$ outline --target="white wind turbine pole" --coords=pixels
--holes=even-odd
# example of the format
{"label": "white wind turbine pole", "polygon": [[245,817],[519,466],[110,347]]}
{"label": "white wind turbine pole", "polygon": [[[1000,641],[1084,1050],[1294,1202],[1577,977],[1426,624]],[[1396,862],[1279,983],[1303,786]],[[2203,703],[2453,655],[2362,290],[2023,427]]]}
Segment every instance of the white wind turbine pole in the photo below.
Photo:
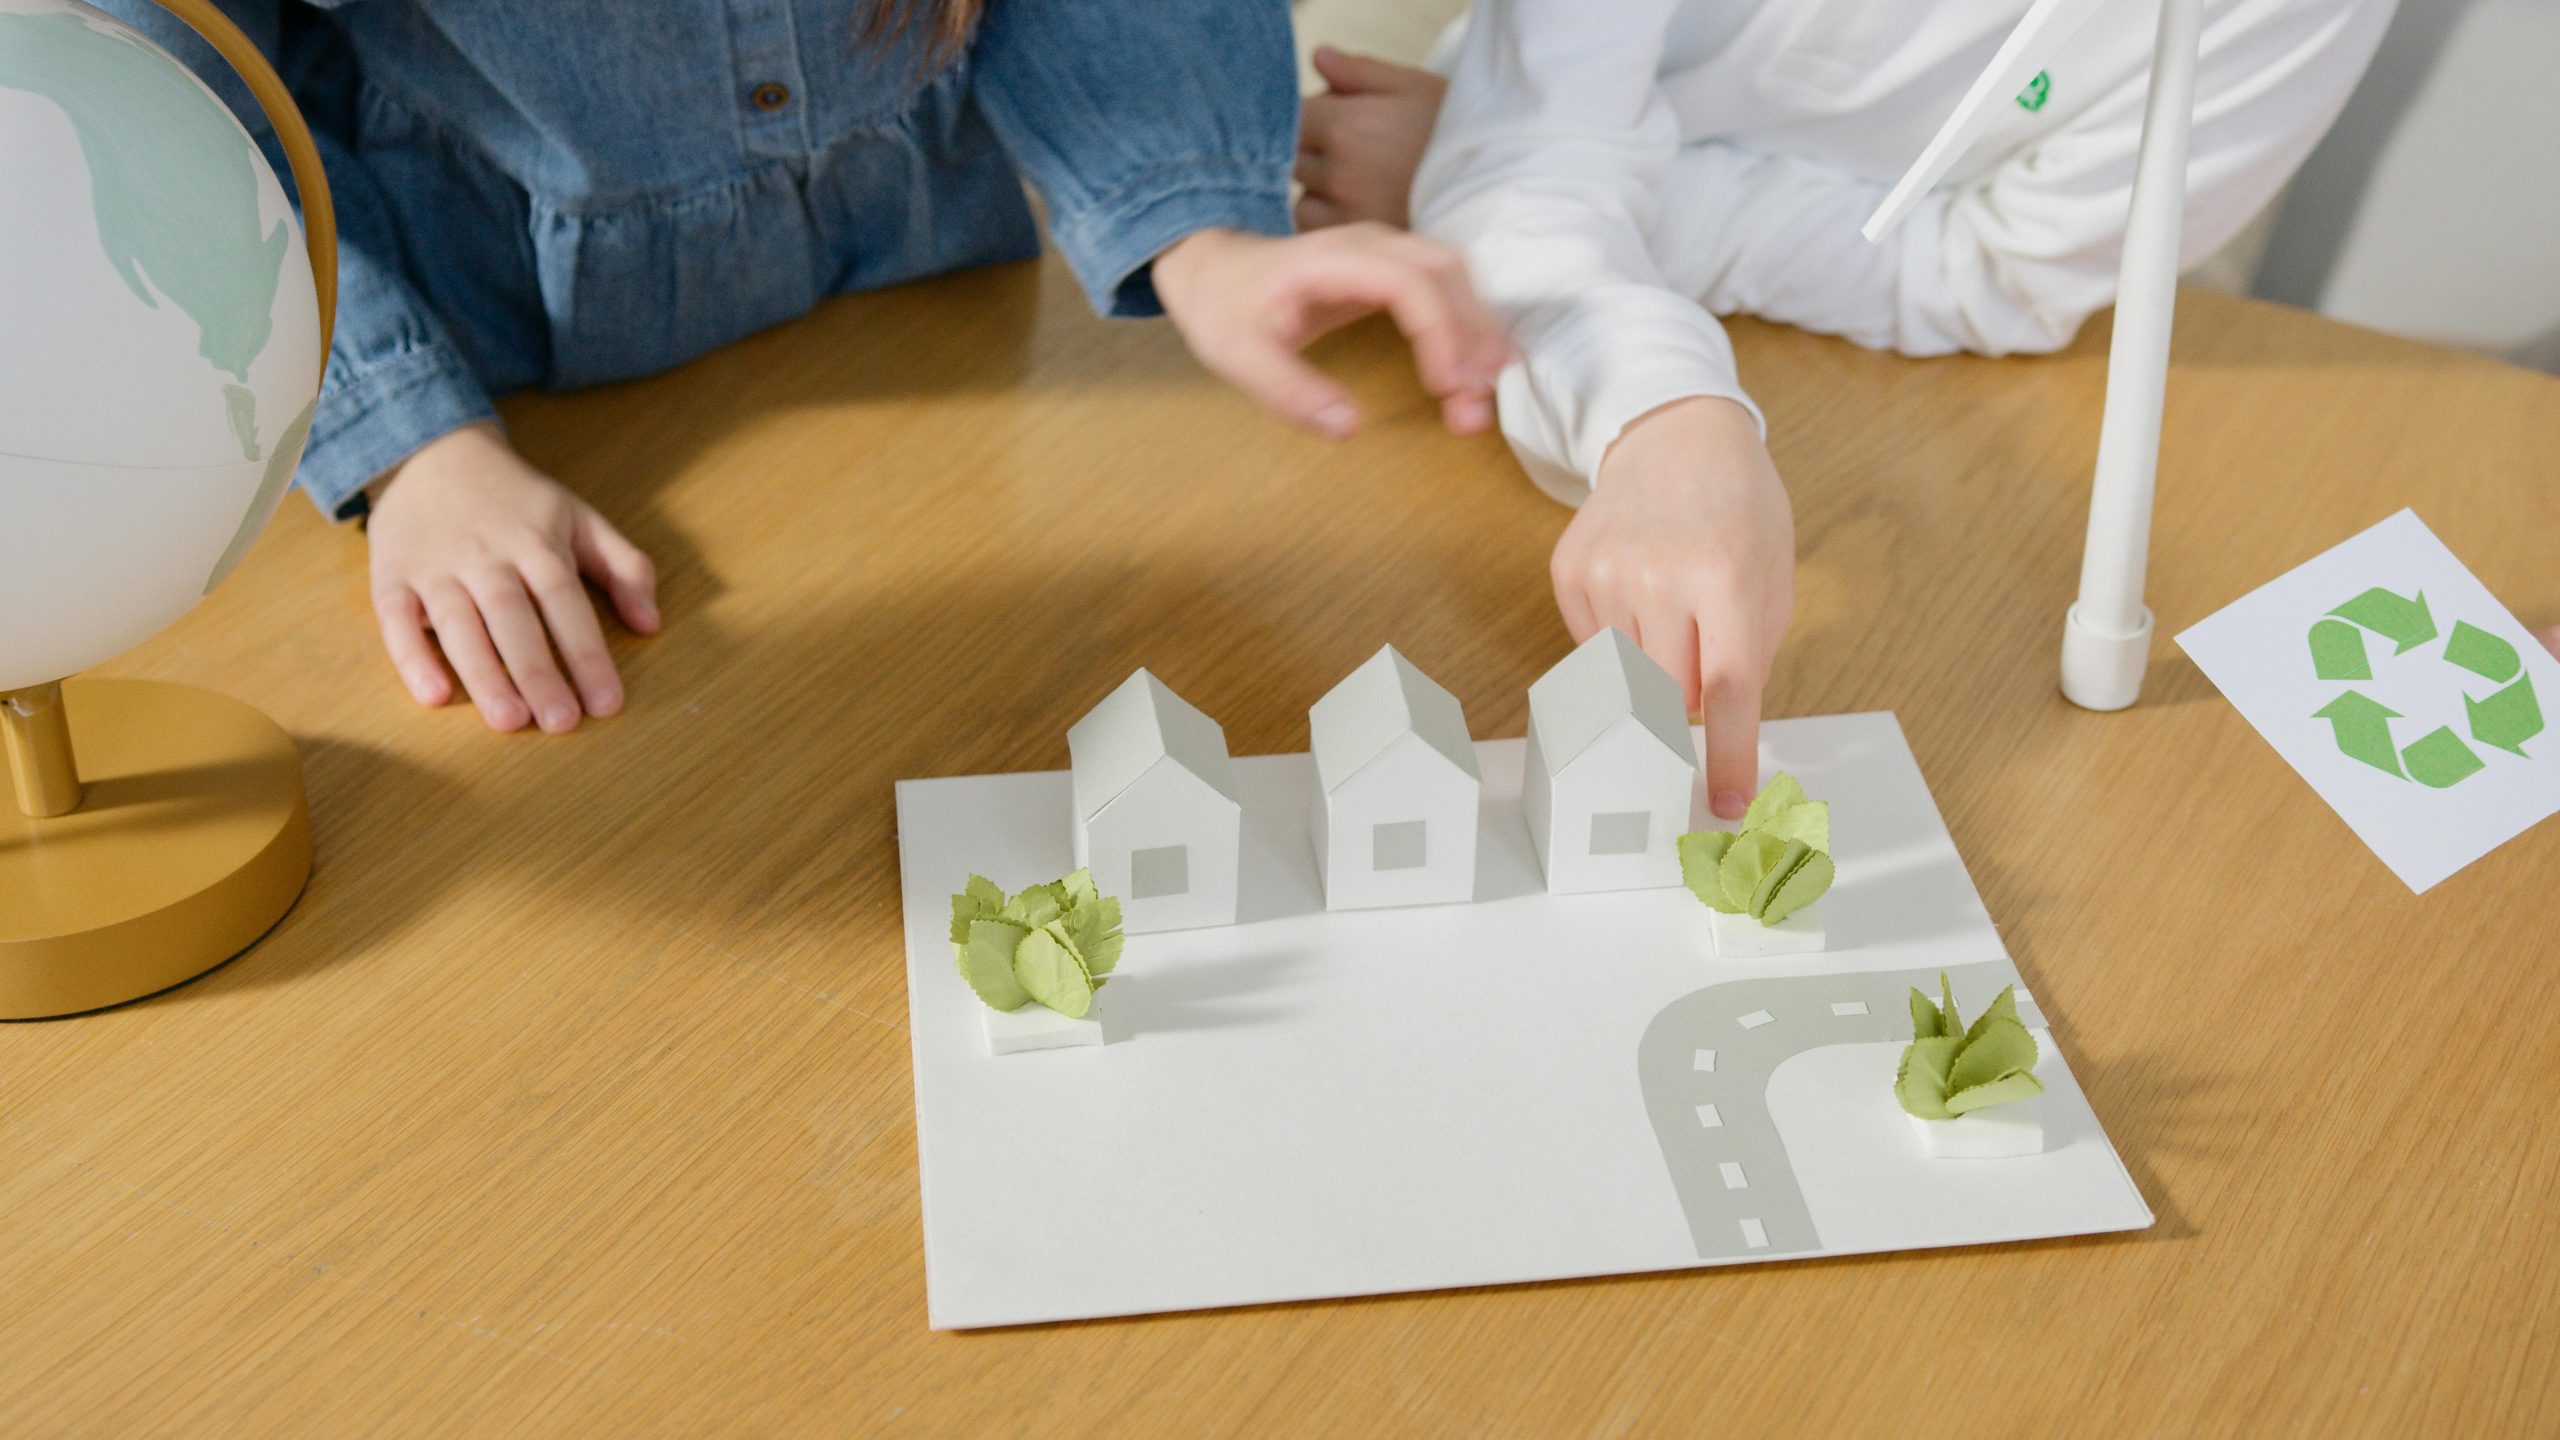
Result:
{"label": "white wind turbine pole", "polygon": [[[2136,702],[2143,679],[2154,620],[2142,601],[2176,287],[2203,0],[2160,0],[2160,17],[2120,270],[2105,401],[2078,598],[2066,614],[2060,687],[2071,702],[2091,710],[2119,710]],[[1863,229],[1872,243],[1896,225],[1987,129],[1999,106],[2019,94],[2102,0],[2036,0],[1980,78]]]}

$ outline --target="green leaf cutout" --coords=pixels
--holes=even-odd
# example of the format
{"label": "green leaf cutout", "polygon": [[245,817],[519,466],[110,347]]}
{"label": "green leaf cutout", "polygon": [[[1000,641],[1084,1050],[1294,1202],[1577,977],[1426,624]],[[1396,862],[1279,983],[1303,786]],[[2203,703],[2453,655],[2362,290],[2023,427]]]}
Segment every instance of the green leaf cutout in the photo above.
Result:
{"label": "green leaf cutout", "polygon": [[1009,898],[992,882],[973,874],[963,892],[952,897],[952,930],[958,967],[974,992],[993,1009],[1011,1010],[1034,1001],[1076,1018],[1089,1013],[1095,992],[1120,961],[1124,944],[1119,901],[1099,893],[1088,870],[1080,869],[1058,881],[1032,886]]}
{"label": "green leaf cutout", "polygon": [[1762,881],[1777,864],[1786,851],[1786,843],[1762,833],[1744,832],[1736,837],[1719,867],[1721,892],[1736,914],[1753,914],[1752,900]]}
{"label": "green leaf cutout", "polygon": [[1779,891],[1814,852],[1800,841],[1787,841],[1753,889],[1748,912],[1768,923],[1772,923],[1768,913],[1771,902]]}
{"label": "green leaf cutout", "polygon": [[2044,1088],[2040,1080],[2030,1072],[2018,1070],[2005,1073],[1981,1085],[1960,1090],[1947,1098],[1945,1107],[1954,1115],[1959,1116],[1994,1105],[2030,1098],[2043,1093]]}
{"label": "green leaf cutout", "polygon": [[1966,1032],[1965,1037],[1969,1045],[1978,1038],[1986,1024],[1995,1019],[2004,1019],[2013,1023],[2019,1023],[2014,986],[2005,986],[1982,1015],[1978,1016]]}
{"label": "green leaf cutout", "polygon": [[1089,868],[1080,868],[1056,882],[1069,907],[1080,907],[1098,902],[1100,896]]}
{"label": "green leaf cutout", "polygon": [[1014,963],[1015,974],[1030,998],[1066,1016],[1081,1017],[1090,1011],[1093,995],[1093,980],[1073,951],[1060,942],[1052,930],[1046,928],[1030,932],[1017,947]]}
{"label": "green leaf cutout", "polygon": [[1800,840],[1815,850],[1828,853],[1831,848],[1828,804],[1808,800],[1799,782],[1783,773],[1775,776],[1747,808],[1739,827],[1745,832],[1760,831],[1785,840]]}
{"label": "green leaf cutout", "polygon": [[1894,1085],[1898,1101],[1907,1112],[1922,1119],[1941,1120],[2044,1093],[2042,1083],[2031,1073],[2039,1055],[2035,1041],[2018,1016],[2014,986],[2005,987],[1970,1027],[1963,1028],[1947,974],[1941,973],[1941,999],[1934,1003],[1916,987],[1909,997],[1915,1039],[1905,1051]]}
{"label": "green leaf cutout", "polygon": [[1809,848],[1805,856],[1758,911],[1763,924],[1774,925],[1811,904],[1830,888],[1834,877],[1833,863],[1829,855]]}
{"label": "green leaf cutout", "polygon": [[1737,832],[1701,831],[1678,838],[1683,882],[1705,904],[1719,913],[1749,916],[1763,924],[1775,924],[1813,904],[1832,884],[1836,874],[1829,854],[1830,832],[1828,804],[1807,800],[1799,782],[1781,773],[1749,805]]}
{"label": "green leaf cutout", "polygon": [[1019,893],[1004,907],[1003,918],[1029,929],[1038,929],[1058,917],[1065,910],[1066,898],[1063,886],[1054,883],[1030,886]]}
{"label": "green leaf cutout", "polygon": [[1772,819],[1763,832],[1788,840],[1801,840],[1815,850],[1827,853],[1830,849],[1829,808],[1827,802],[1807,802],[1782,812]]}
{"label": "green leaf cutout", "polygon": [[1720,865],[1736,838],[1732,832],[1704,831],[1678,837],[1677,848],[1684,885],[1712,909],[1725,913],[1742,913],[1724,899],[1721,888]]}
{"label": "green leaf cutout", "polygon": [[1115,897],[1101,897],[1087,913],[1091,915],[1092,938],[1081,945],[1089,967],[1097,977],[1106,976],[1115,970],[1124,948],[1120,902]]}
{"label": "green leaf cutout", "polygon": [[2032,1038],[2017,1020],[1994,1018],[1979,1023],[1965,1037],[1949,1077],[1951,1093],[1986,1083],[2011,1072],[2032,1070],[2038,1055]]}
{"label": "green leaf cutout", "polygon": [[1772,818],[1783,811],[1808,802],[1800,782],[1781,772],[1751,801],[1740,822],[1740,829],[1747,831],[1766,828]]}
{"label": "green leaf cutout", "polygon": [[1015,955],[1027,932],[1002,920],[982,919],[971,922],[968,937],[957,949],[960,971],[980,999],[994,1009],[1008,1011],[1019,1008],[1032,998],[1016,978]]}
{"label": "green leaf cutout", "polygon": [[1908,1113],[1924,1119],[1952,1119],[1952,1112],[1946,1107],[1947,1075],[1961,1041],[1951,1036],[1935,1036],[1914,1041],[1903,1054],[1895,1084],[1897,1098]]}
{"label": "green leaf cutout", "polygon": [[1002,889],[984,877],[972,874],[963,893],[952,896],[952,915],[951,939],[955,945],[966,944],[970,922],[982,918],[993,918],[1003,909],[1006,898]]}

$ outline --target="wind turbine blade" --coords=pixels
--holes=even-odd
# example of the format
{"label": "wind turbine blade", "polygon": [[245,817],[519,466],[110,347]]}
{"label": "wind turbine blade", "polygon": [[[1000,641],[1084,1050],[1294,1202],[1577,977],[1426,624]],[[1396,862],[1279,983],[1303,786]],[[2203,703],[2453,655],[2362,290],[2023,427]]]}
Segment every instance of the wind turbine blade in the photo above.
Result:
{"label": "wind turbine blade", "polygon": [[2076,30],[2106,0],[2036,0],[1963,100],[1862,228],[1869,243],[1879,242],[1946,174],[1986,130],[2001,105],[2011,102],[2053,58]]}

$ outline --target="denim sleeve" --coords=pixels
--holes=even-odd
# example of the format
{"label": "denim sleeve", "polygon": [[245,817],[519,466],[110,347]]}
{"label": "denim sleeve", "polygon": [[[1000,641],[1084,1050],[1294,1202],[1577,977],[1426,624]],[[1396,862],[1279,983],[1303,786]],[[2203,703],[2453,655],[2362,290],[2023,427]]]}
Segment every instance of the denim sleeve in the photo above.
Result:
{"label": "denim sleeve", "polygon": [[[405,273],[401,242],[371,178],[327,112],[347,108],[353,94],[346,55],[318,25],[290,23],[287,0],[218,0],[221,7],[279,68],[310,122],[332,195],[339,232],[339,294],[327,372],[296,482],[325,513],[344,520],[361,513],[361,488],[437,437],[475,421],[495,419],[488,395]],[[94,0],[171,52],[210,85],[256,139],[291,194],[292,180],[280,145],[257,102],[225,61],[185,24],[149,0]]]}
{"label": "denim sleeve", "polygon": [[1056,243],[1098,312],[1121,317],[1161,314],[1149,272],[1153,257],[1179,238],[1203,228],[1224,227],[1275,235],[1290,233],[1289,176],[1296,146],[1296,69],[1285,0],[1049,0],[989,6],[971,53],[982,107],[1017,165],[1043,197]]}

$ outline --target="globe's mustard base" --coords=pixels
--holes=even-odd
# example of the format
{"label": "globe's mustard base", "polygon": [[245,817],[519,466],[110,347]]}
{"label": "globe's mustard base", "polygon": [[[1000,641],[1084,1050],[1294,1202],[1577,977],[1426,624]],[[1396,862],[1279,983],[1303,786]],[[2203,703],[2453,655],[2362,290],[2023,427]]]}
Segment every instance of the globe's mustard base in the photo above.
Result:
{"label": "globe's mustard base", "polygon": [[313,851],[300,763],[291,738],[257,710],[218,694],[173,684],[123,680],[75,680],[65,685],[65,706],[85,796],[80,809],[52,819],[30,819],[0,796],[0,1018],[21,1019],[78,1013],[149,995],[197,976],[250,946],[291,909],[309,876]]}

